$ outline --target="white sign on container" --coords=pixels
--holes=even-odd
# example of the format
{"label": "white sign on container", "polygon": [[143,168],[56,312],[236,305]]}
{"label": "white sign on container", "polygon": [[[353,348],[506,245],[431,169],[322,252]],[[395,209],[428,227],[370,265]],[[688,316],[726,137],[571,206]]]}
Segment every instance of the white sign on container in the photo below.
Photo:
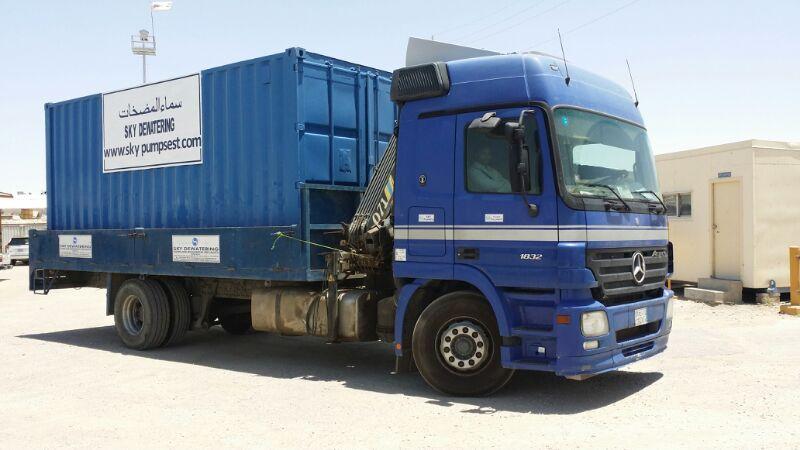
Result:
{"label": "white sign on container", "polygon": [[189,76],[105,94],[102,99],[103,107],[103,173],[149,169],[160,167],[203,163],[200,86],[200,75],[196,74]]}
{"label": "white sign on container", "polygon": [[183,262],[212,263],[216,264],[220,263],[220,242],[219,235],[172,235],[172,258],[174,262]]}
{"label": "white sign on container", "polygon": [[59,257],[81,258],[90,259],[92,258],[92,235],[58,235],[59,251]]}

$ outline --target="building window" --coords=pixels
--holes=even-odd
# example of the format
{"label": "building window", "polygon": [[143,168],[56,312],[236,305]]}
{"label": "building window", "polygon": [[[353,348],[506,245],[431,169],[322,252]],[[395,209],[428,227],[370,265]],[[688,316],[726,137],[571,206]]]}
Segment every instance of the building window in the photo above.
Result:
{"label": "building window", "polygon": [[674,217],[691,217],[691,212],[692,208],[691,201],[691,193],[674,193],[672,194],[664,194],[663,200],[667,208],[667,215]]}

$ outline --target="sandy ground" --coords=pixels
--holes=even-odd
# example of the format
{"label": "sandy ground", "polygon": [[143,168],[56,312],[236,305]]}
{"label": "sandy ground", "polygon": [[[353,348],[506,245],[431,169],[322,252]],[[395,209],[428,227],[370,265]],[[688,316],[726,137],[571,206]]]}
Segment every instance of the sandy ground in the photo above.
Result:
{"label": "sandy ground", "polygon": [[775,306],[712,306],[684,301],[678,302],[670,346],[662,355],[583,382],[564,380],[545,373],[518,372],[508,387],[491,398],[463,399],[439,396],[426,386],[418,374],[389,375],[394,362],[391,348],[381,343],[328,345],[314,338],[285,338],[264,334],[235,337],[218,330],[192,333],[181,346],[146,352],[127,351],[116,337],[112,317],[104,317],[104,291],[93,289],[55,291],[44,297],[27,292],[27,266],[0,272],[0,448],[104,447],[129,448],[222,446],[227,447],[413,447],[534,447],[538,448],[683,447],[800,448],[800,318],[779,315]]}

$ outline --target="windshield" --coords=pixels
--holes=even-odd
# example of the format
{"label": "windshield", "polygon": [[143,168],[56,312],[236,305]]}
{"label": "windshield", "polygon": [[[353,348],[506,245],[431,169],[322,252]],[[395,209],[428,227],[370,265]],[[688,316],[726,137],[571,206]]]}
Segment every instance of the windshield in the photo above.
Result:
{"label": "windshield", "polygon": [[658,192],[658,187],[653,158],[646,132],[643,128],[605,116],[589,112],[564,108],[560,108],[555,111],[556,128],[563,181],[566,188],[572,195],[617,198],[609,187],[625,200],[635,200],[658,201],[653,192]]}
{"label": "windshield", "polygon": [[13,246],[24,245],[28,245],[28,238],[12,238],[9,243],[8,245]]}

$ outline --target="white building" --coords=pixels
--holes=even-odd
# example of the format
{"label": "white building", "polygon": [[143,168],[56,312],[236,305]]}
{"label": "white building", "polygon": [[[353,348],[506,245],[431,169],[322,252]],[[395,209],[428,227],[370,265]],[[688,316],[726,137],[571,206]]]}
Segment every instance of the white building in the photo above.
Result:
{"label": "white building", "polygon": [[674,247],[675,269],[673,280],[693,282],[706,278],[741,281],[744,288],[762,289],[768,287],[773,279],[779,288],[789,286],[788,246],[800,245],[800,203],[795,196],[800,194],[800,144],[757,140],[746,141],[659,155],[655,158],[662,193],[669,210],[669,235]]}
{"label": "white building", "polygon": [[22,193],[18,193],[13,195],[1,193],[5,195],[0,195],[0,252],[4,251],[11,239],[17,237],[27,237],[30,229],[46,229],[47,220],[46,219],[47,203],[45,195]]}

